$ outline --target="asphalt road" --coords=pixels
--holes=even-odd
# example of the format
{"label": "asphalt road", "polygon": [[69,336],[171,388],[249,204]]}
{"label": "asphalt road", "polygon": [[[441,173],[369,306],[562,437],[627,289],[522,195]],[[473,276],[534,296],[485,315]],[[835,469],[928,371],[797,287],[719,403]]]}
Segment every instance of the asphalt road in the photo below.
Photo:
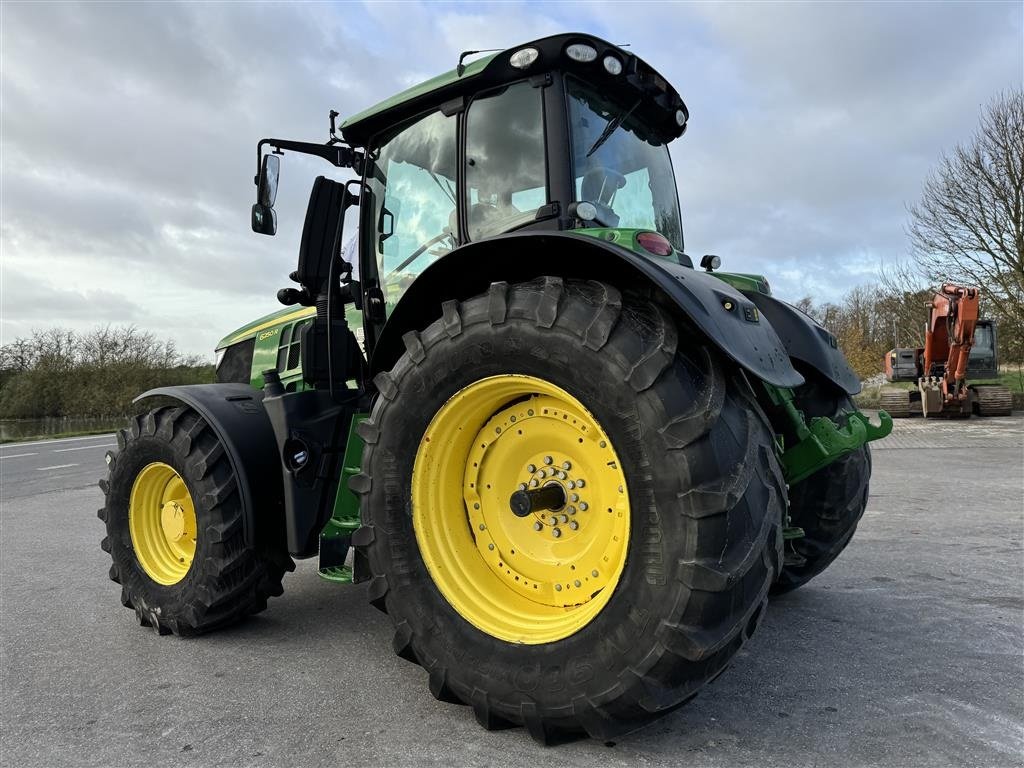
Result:
{"label": "asphalt road", "polygon": [[807,586],[774,602],[758,633],[721,677],[688,706],[610,747],[589,740],[544,750],[521,729],[485,733],[466,708],[437,702],[428,694],[424,671],[392,655],[389,621],[366,604],[362,587],[340,587],[320,581],[310,560],[285,580],[286,594],[261,615],[227,631],[188,641],[142,629],[118,601],[119,588],[107,580],[108,556],[97,547],[103,528],[94,513],[102,498],[95,485],[111,436],[0,446],[0,761],[3,766],[120,765],[513,765],[862,766],[1024,765],[1024,417],[954,424],[905,421],[875,451],[873,490],[868,510],[854,541],[831,569]]}

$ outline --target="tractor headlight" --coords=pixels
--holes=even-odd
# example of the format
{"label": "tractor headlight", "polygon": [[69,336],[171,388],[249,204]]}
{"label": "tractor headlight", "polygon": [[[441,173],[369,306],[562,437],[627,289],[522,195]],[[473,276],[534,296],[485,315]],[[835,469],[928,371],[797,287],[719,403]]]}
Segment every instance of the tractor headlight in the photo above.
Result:
{"label": "tractor headlight", "polygon": [[514,52],[510,57],[509,62],[512,67],[520,70],[524,70],[530,67],[539,57],[539,52],[536,48],[528,47]]}
{"label": "tractor headlight", "polygon": [[603,66],[608,73],[614,76],[621,74],[623,67],[621,62],[616,57],[609,55],[604,57],[603,62]]}
{"label": "tractor headlight", "polygon": [[582,63],[586,63],[594,61],[597,57],[597,53],[596,49],[589,45],[578,43],[570,45],[566,48],[566,55],[573,60]]}

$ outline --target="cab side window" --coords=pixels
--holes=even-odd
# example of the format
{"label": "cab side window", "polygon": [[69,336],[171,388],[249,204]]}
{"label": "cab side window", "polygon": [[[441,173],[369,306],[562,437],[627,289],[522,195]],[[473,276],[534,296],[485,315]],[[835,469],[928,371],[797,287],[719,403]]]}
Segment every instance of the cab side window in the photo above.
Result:
{"label": "cab side window", "polygon": [[523,81],[504,88],[497,92],[473,99],[467,115],[466,162],[466,202],[468,234],[471,240],[477,240],[516,228],[535,220],[537,209],[548,203],[544,138],[542,90]]}

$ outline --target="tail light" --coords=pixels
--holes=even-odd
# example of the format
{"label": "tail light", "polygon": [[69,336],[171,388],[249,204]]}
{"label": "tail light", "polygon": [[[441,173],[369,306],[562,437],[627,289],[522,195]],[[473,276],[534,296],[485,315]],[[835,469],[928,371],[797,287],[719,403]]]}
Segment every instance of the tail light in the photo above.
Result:
{"label": "tail light", "polygon": [[664,257],[671,256],[674,251],[672,244],[662,234],[655,232],[646,231],[636,234],[636,243],[647,251],[655,255]]}

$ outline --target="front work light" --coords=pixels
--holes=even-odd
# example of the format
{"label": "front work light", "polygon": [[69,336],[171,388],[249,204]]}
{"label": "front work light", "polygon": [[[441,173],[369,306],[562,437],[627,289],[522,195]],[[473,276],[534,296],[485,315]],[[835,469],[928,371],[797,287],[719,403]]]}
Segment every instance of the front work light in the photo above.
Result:
{"label": "front work light", "polygon": [[596,49],[589,45],[579,43],[570,45],[566,49],[566,55],[573,60],[582,63],[592,62],[596,59],[597,53]]}
{"label": "front work light", "polygon": [[612,75],[617,75],[621,74],[623,68],[621,63],[616,57],[609,55],[604,57],[603,61],[603,65],[607,72]]}
{"label": "front work light", "polygon": [[512,67],[520,70],[524,70],[530,67],[539,57],[539,52],[536,48],[528,47],[514,52],[510,57],[509,62]]}

